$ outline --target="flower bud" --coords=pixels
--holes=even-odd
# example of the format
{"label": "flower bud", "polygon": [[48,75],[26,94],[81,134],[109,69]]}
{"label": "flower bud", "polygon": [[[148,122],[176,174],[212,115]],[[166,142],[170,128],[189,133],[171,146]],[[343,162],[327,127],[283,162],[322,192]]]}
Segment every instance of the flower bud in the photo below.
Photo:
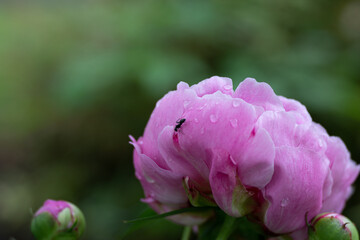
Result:
{"label": "flower bud", "polygon": [[349,219],[342,215],[337,213],[323,213],[318,215],[312,220],[311,224],[308,229],[309,235],[309,240],[358,240],[359,238],[357,230],[355,226]]}
{"label": "flower bud", "polygon": [[57,201],[53,200],[47,200],[44,204],[35,214],[32,221],[31,226],[31,230],[33,234],[37,240],[79,240],[85,229],[85,219],[81,211],[76,206],[71,203],[61,200]]}

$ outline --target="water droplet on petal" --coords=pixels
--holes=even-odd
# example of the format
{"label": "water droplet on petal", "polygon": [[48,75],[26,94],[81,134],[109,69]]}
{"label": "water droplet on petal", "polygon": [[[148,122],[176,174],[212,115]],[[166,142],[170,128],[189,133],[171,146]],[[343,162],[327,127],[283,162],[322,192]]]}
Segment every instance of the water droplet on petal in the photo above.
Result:
{"label": "water droplet on petal", "polygon": [[201,110],[204,109],[205,105],[203,105],[199,107],[198,106],[197,110]]}
{"label": "water droplet on petal", "polygon": [[138,143],[138,144],[143,145],[143,140],[139,140]]}
{"label": "water droplet on petal", "polygon": [[212,123],[216,123],[218,119],[218,116],[214,114],[211,114],[210,116],[210,120]]}
{"label": "water droplet on petal", "polygon": [[324,147],[325,145],[324,141],[321,139],[318,140],[318,145],[320,149]]}
{"label": "water droplet on petal", "polygon": [[241,101],[236,99],[232,102],[233,107],[239,107],[241,103]]}
{"label": "water droplet on petal", "polygon": [[196,118],[194,119],[195,123],[198,123],[200,121]]}
{"label": "water droplet on petal", "polygon": [[231,90],[233,88],[232,85],[226,85],[222,87],[226,90]]}
{"label": "water droplet on petal", "polygon": [[149,183],[155,183],[155,180],[147,176],[145,176],[146,181]]}
{"label": "water droplet on petal", "polygon": [[151,178],[151,177],[146,174],[147,173],[143,171],[143,175],[147,182],[153,184],[151,183],[155,183],[155,180]]}
{"label": "water droplet on petal", "polygon": [[185,109],[190,103],[190,101],[184,101],[183,105]]}
{"label": "water droplet on petal", "polygon": [[236,162],[234,158],[230,155],[229,157],[231,162],[235,165],[236,165]]}
{"label": "water droplet on petal", "polygon": [[231,119],[230,122],[232,127],[236,128],[238,125],[238,120],[236,119]]}
{"label": "water droplet on petal", "polygon": [[288,205],[289,201],[289,199],[287,198],[283,198],[281,201],[280,206],[282,207],[286,207]]}

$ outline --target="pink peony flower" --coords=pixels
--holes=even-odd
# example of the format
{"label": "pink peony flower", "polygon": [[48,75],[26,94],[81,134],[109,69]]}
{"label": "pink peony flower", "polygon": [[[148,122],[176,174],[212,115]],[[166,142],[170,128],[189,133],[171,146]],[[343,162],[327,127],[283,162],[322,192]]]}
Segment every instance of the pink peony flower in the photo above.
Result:
{"label": "pink peony flower", "polygon": [[[259,219],[269,231],[280,234],[290,233],[306,227],[305,214],[309,220],[321,212],[341,212],[352,190],[351,185],[358,175],[360,168],[350,159],[350,155],[343,142],[338,137],[330,137],[320,125],[313,122],[305,107],[297,101],[276,95],[268,84],[260,83],[250,78],[245,79],[234,92],[231,79],[214,76],[190,87],[184,82],[179,83],[176,91],[171,91],[158,101],[147,125],[143,136],[136,140],[130,137],[135,148],[134,153],[135,174],[140,181],[145,193],[144,201],[160,213],[190,206],[216,205],[229,215],[237,217],[250,214]],[[185,224],[198,224],[205,220],[204,216],[192,216],[180,215],[172,220]]]}

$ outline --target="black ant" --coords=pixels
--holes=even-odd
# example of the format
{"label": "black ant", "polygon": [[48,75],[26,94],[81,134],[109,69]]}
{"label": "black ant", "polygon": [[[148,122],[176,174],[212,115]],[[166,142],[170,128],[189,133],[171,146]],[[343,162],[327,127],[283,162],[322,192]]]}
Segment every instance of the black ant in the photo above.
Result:
{"label": "black ant", "polygon": [[182,118],[184,119],[180,119],[176,121],[177,125],[175,126],[174,131],[177,132],[178,130],[186,120],[187,119]]}

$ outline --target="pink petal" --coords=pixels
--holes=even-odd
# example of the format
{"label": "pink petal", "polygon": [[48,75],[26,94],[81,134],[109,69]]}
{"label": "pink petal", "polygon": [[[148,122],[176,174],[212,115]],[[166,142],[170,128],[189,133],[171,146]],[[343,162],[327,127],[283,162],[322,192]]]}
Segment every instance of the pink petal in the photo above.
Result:
{"label": "pink petal", "polygon": [[195,90],[197,95],[201,97],[208,94],[212,94],[218,91],[231,96],[233,95],[233,89],[232,80],[229,78],[214,76],[212,77],[204,80],[199,83],[192,86],[190,87]]}
{"label": "pink petal", "polygon": [[270,110],[279,111],[284,110],[283,106],[280,100],[271,87],[266,83],[258,83],[255,79],[251,78],[247,78],[242,82],[241,82],[235,91],[234,97],[241,98],[247,102],[262,107],[266,110]]}
{"label": "pink petal", "polygon": [[252,199],[252,194],[246,191],[246,190],[239,180],[236,173],[236,169],[235,165],[231,159],[229,154],[224,151],[216,150],[213,158],[211,170],[209,179],[213,193],[213,197],[220,208],[226,213],[232,216],[239,217],[249,213],[255,208],[256,204]]}
{"label": "pink petal", "polygon": [[309,220],[318,213],[322,205],[322,191],[326,176],[328,166],[328,161],[323,160],[323,156],[315,152],[302,148],[298,148],[283,146],[277,148],[276,152],[274,176],[269,184],[265,188],[264,195],[269,204],[265,217],[265,225],[272,231],[276,233],[284,233],[291,232],[305,226],[305,216],[307,212]]}
{"label": "pink petal", "polygon": [[214,94],[205,96],[190,104],[182,117],[186,119],[178,133],[179,143],[182,149],[187,152],[199,161],[201,159],[206,162],[207,166],[211,166],[210,158],[207,157],[209,151],[211,151],[215,148],[224,150],[232,154],[232,150],[237,151],[250,136],[256,120],[256,112],[254,107],[240,99],[234,99],[220,92]]}
{"label": "pink petal", "polygon": [[209,168],[205,163],[204,159],[199,159],[195,158],[183,150],[179,145],[178,136],[177,132],[175,132],[173,127],[167,126],[169,127],[165,127],[159,136],[158,141],[158,145],[161,155],[165,160],[171,171],[175,172],[183,178],[187,176],[193,181],[195,181],[199,186],[204,185],[208,185]]}
{"label": "pink petal", "polygon": [[293,114],[282,111],[283,112],[266,111],[260,116],[256,125],[257,128],[264,128],[269,134],[274,142],[275,146],[296,146],[296,141],[295,143],[294,139],[296,128],[296,120]]}
{"label": "pink petal", "polygon": [[176,125],[176,121],[182,116],[185,110],[186,105],[190,102],[196,100],[197,96],[194,90],[184,87],[178,91],[174,91],[170,92],[157,102],[156,106],[147,124],[143,137],[143,153],[150,157],[152,159],[160,166],[165,169],[169,167],[167,167],[164,159],[162,159],[159,153],[156,143],[159,135],[163,129],[167,126],[172,126]]}
{"label": "pink petal", "polygon": [[298,124],[306,122],[311,122],[312,120],[312,119],[305,106],[303,105],[299,102],[295,100],[286,98],[281,96],[279,96],[279,98],[281,101],[286,112],[290,112],[296,115],[296,121]]}
{"label": "pink petal", "polygon": [[259,128],[254,136],[251,136],[243,147],[243,152],[238,151],[238,155],[233,156],[237,164],[238,170],[242,184],[247,186],[255,187],[261,189],[266,186],[265,185],[269,183],[273,175],[274,169],[275,147],[271,138],[267,132],[263,128]]}
{"label": "pink petal", "polygon": [[182,185],[182,177],[178,175],[178,174],[166,169],[164,169],[159,166],[149,157],[141,153],[141,150],[139,146],[136,142],[131,142],[135,146],[134,157],[134,163],[137,177],[138,177],[142,185],[145,192],[146,197],[165,204],[186,204],[188,199],[185,191]]}
{"label": "pink petal", "polygon": [[44,212],[47,212],[50,213],[56,220],[58,216],[65,208],[69,208],[72,214],[73,214],[73,209],[69,203],[65,201],[61,200],[53,200],[49,199],[45,201],[43,205],[35,214],[35,216],[36,216]]}
{"label": "pink petal", "polygon": [[323,129],[319,124],[315,124],[312,122],[308,122],[310,123],[305,123],[300,125],[296,125],[294,126],[295,130],[294,137],[294,146],[299,146],[305,148],[310,149],[319,153],[325,154],[326,148],[327,150],[327,145],[326,140],[328,137],[327,133],[323,131]]}
{"label": "pink petal", "polygon": [[322,211],[325,212],[336,212],[340,213],[344,208],[346,199],[348,198],[351,192],[351,185],[355,180],[359,174],[360,166],[355,164],[350,158],[350,155],[344,144],[340,138],[334,137],[329,137],[327,143],[327,149],[326,154],[329,159],[331,163],[330,167],[333,180],[332,192],[330,196],[324,200]]}

